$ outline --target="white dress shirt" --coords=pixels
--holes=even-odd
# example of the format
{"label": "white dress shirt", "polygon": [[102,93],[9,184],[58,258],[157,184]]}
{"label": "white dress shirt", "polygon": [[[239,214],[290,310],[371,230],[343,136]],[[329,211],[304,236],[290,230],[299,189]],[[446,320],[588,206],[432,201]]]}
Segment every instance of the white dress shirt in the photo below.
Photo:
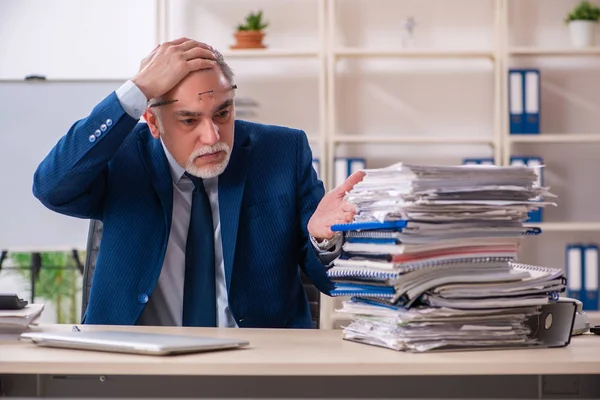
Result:
{"label": "white dress shirt", "polygon": [[[166,155],[169,163],[173,185],[173,201],[172,222],[164,261],[157,285],[138,323],[142,325],[152,325],[157,326],[168,325],[181,326],[183,317],[183,300],[185,269],[185,253],[191,210],[193,183],[184,173],[185,171],[175,160],[161,140]],[[229,309],[223,257],[218,195],[218,177],[203,180],[210,202],[213,220],[215,255],[215,268],[217,307],[217,327],[238,327]],[[146,109],[147,99],[141,91],[130,79],[116,90],[116,96],[127,114],[136,119],[140,119]],[[325,251],[318,249],[316,242],[312,241],[320,256],[332,258],[332,255],[339,253],[342,243],[336,243],[334,251]]]}
{"label": "white dress shirt", "polygon": [[[173,208],[171,229],[164,262],[157,286],[140,320],[140,324],[147,325],[182,325],[183,300],[185,269],[185,252],[191,212],[192,198],[194,183],[184,174],[185,170],[176,162],[163,143],[163,147],[169,163],[173,182]],[[217,327],[237,327],[235,321],[229,310],[222,248],[218,193],[218,177],[203,180],[204,185],[211,205],[214,235],[216,293],[217,299]]]}

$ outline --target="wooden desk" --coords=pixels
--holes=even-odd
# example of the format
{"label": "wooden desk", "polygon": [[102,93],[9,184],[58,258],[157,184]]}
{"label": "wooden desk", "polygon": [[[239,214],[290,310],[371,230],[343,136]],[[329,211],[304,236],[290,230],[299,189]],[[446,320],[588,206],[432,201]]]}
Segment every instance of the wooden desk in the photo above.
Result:
{"label": "wooden desk", "polygon": [[[28,396],[61,394],[66,389],[73,396],[143,396],[254,397],[446,397],[530,397],[561,392],[571,398],[581,394],[600,396],[600,337],[595,335],[575,336],[568,347],[556,349],[432,353],[428,354],[410,354],[344,341],[340,331],[308,330],[210,329],[152,327],[118,327],[82,326],[81,330],[98,329],[115,329],[239,338],[250,340],[250,348],[189,355],[160,357],[42,348],[28,342],[8,341],[0,342],[0,373],[3,393]],[[71,326],[50,325],[40,327],[44,330],[70,330]]]}

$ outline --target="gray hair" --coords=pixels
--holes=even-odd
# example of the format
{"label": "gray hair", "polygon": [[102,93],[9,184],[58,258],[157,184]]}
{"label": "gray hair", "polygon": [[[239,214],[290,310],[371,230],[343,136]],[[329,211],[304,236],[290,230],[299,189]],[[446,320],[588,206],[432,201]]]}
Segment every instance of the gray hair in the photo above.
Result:
{"label": "gray hair", "polygon": [[[224,59],[223,55],[217,50],[213,48],[213,53],[215,56],[215,60],[217,64],[227,81],[232,85],[234,85],[234,74],[231,68]],[[155,105],[162,105],[163,101],[163,97],[161,96],[153,100]]]}
{"label": "gray hair", "polygon": [[223,55],[217,50],[213,48],[213,52],[216,58],[216,61],[223,74],[229,83],[233,85],[234,83],[234,74],[230,66],[228,65],[224,59]]}

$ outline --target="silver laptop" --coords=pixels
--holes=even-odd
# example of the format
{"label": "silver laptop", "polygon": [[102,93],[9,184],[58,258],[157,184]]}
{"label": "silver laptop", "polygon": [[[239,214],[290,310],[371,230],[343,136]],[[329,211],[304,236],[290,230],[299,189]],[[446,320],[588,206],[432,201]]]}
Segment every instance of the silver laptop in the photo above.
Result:
{"label": "silver laptop", "polygon": [[103,330],[105,331],[55,332],[27,332],[20,335],[21,339],[29,339],[34,343],[41,346],[114,352],[153,355],[165,355],[191,353],[238,348],[248,346],[249,342],[244,340],[203,337],[186,335],[144,333]]}

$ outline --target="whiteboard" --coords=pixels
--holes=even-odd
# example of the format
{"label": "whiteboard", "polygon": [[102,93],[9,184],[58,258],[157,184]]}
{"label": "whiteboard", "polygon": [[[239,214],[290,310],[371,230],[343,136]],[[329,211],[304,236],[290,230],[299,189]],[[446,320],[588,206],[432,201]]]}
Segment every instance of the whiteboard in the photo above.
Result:
{"label": "whiteboard", "polygon": [[122,79],[137,73],[141,61],[156,46],[157,10],[154,0],[0,0],[0,79],[22,79],[28,75],[43,75],[50,79]]}
{"label": "whiteboard", "polygon": [[55,144],[68,130],[76,120],[86,117],[97,103],[121,85],[122,81],[71,82],[49,81],[44,82],[22,81],[0,81],[0,168],[2,172],[0,206],[0,249],[12,251],[32,251],[76,249],[85,250],[89,220],[79,219],[58,214],[44,207],[32,194],[33,175],[39,164]]}

